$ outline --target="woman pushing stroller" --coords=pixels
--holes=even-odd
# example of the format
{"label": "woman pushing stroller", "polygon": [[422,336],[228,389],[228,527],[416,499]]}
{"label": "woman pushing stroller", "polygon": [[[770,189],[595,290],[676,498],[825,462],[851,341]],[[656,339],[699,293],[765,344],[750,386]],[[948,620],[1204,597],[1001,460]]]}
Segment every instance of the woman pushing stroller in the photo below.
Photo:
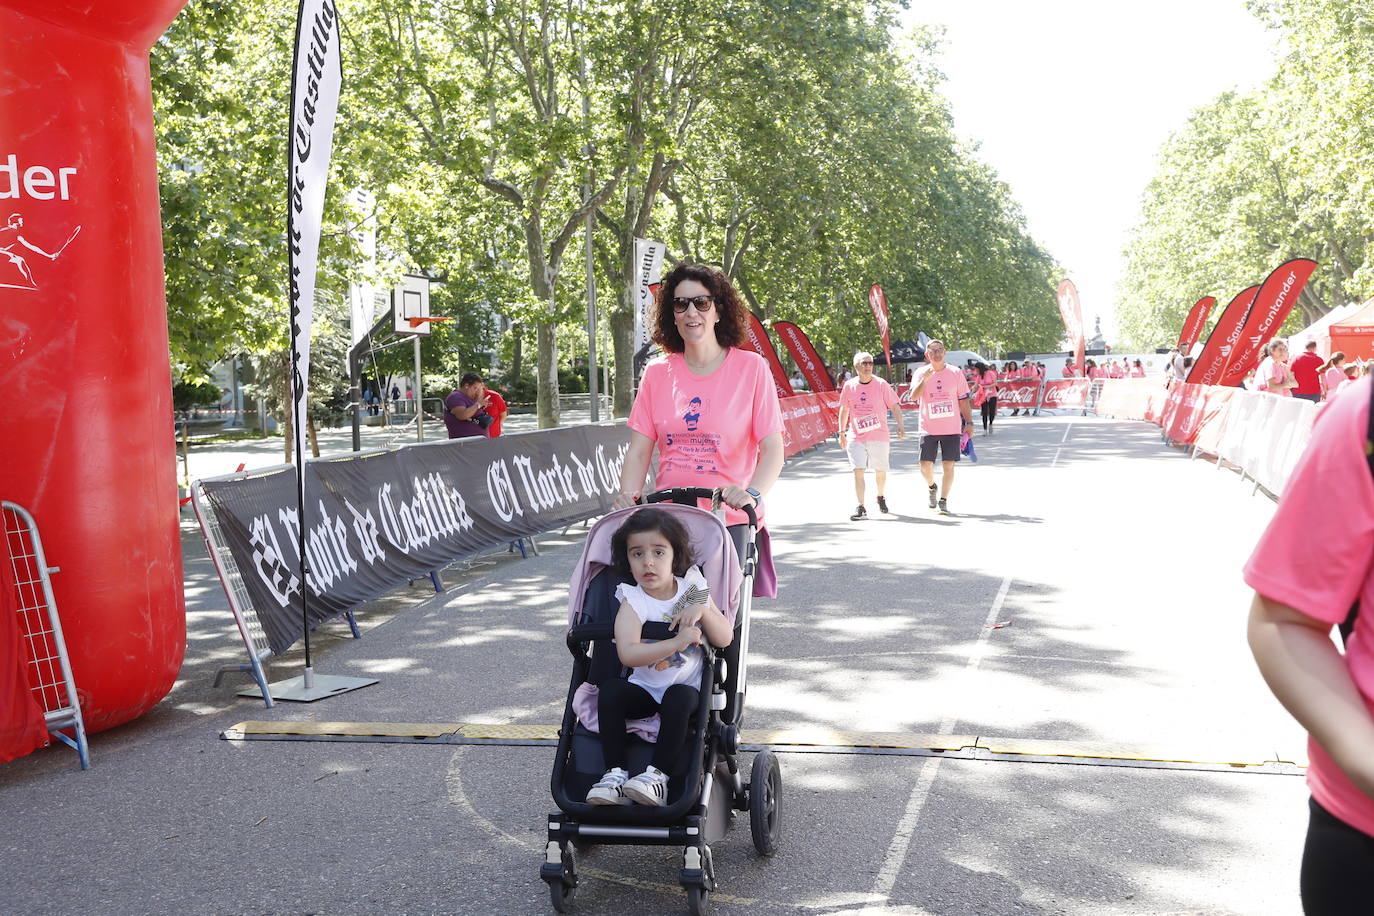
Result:
{"label": "woman pushing stroller", "polygon": [[[703,635],[716,648],[727,646],[734,636],[730,623],[711,598],[703,574],[689,564],[690,550],[686,528],[664,510],[644,509],[632,514],[612,538],[613,564],[636,584],[620,584],[615,594],[621,602],[615,620],[615,646],[620,663],[633,669],[628,679],[612,678],[601,684],[597,707],[607,771],[585,796],[588,803],[598,805],[641,804],[660,807],[666,803],[669,778],[688,731],[690,717],[699,704]],[[651,761],[644,773],[629,777],[626,720],[646,718],[657,713],[661,722]],[[671,639],[646,643],[641,636],[645,622],[668,622],[678,635]]]}

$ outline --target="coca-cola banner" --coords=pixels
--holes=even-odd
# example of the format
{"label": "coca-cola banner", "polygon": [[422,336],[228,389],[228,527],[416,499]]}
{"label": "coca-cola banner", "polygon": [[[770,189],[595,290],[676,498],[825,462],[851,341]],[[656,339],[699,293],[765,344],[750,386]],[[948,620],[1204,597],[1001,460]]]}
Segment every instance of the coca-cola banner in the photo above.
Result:
{"label": "coca-cola banner", "polygon": [[1196,417],[1197,427],[1193,432],[1191,442],[1199,449],[1210,454],[1217,454],[1224,432],[1232,398],[1241,389],[1213,386],[1206,389],[1205,404]]}
{"label": "coca-cola banner", "polygon": [[[305,463],[310,502],[306,506],[305,548],[310,560],[307,578],[311,627],[464,556],[524,536],[561,527],[609,511],[630,437],[624,422],[579,426],[488,438],[468,438],[407,446],[393,451]],[[215,515],[274,653],[285,652],[303,634],[298,548],[298,527],[293,468],[284,467],[200,482],[210,508]]]}
{"label": "coca-cola banner", "polygon": [[1041,387],[1041,379],[1011,379],[998,382],[998,402],[999,411],[1010,409],[1033,409],[1040,406],[1039,395]]}
{"label": "coca-cola banner", "polygon": [[1216,301],[1215,297],[1207,296],[1198,300],[1190,310],[1183,327],[1177,346],[1182,353],[1186,354],[1197,340]]}
{"label": "coca-cola banner", "polygon": [[1089,379],[1059,379],[1045,382],[1041,398],[1040,408],[1051,409],[1082,408],[1086,406],[1090,384]]}
{"label": "coca-cola banner", "polygon": [[1273,338],[1296,303],[1303,288],[1317,266],[1317,262],[1304,258],[1290,260],[1274,270],[1260,287],[1220,380],[1221,385],[1239,385],[1246,375],[1258,365],[1263,347]]}
{"label": "coca-cola banner", "polygon": [[794,323],[783,321],[774,321],[773,326],[797,366],[801,372],[812,392],[824,392],[834,390],[834,384],[826,368],[806,334]]}
{"label": "coca-cola banner", "polygon": [[1233,298],[1223,311],[1208,337],[1203,349],[1195,361],[1186,379],[1189,384],[1218,384],[1225,369],[1227,361],[1240,335],[1254,298],[1260,286],[1252,286],[1242,291]]}
{"label": "coca-cola banner", "polygon": [[1058,285],[1057,300],[1065,326],[1067,339],[1074,353],[1075,367],[1080,376],[1085,375],[1085,337],[1080,303],[1075,284],[1067,278]]}
{"label": "coca-cola banner", "polygon": [[748,318],[745,329],[746,339],[745,345],[766,359],[768,363],[780,398],[791,396],[795,394],[777,353],[763,325],[752,312],[746,310]]}
{"label": "coca-cola banner", "polygon": [[881,336],[887,366],[890,373],[891,367],[891,346],[888,307],[884,292],[879,284],[873,284],[869,291],[868,300]]}
{"label": "coca-cola banner", "polygon": [[839,415],[839,392],[833,391],[822,393],[799,394],[779,400],[784,427],[783,436],[786,456],[791,456],[820,443],[837,432]]}

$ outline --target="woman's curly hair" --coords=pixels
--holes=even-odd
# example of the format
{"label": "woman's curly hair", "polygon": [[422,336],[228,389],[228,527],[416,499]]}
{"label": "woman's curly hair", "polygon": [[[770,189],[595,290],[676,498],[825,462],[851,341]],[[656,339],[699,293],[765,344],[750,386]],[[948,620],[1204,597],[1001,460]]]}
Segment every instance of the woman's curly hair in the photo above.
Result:
{"label": "woman's curly hair", "polygon": [[675,325],[671,301],[678,285],[685,280],[693,280],[705,286],[715,300],[715,310],[720,320],[714,325],[717,341],[724,347],[739,347],[746,341],[745,324],[748,320],[746,308],[739,295],[723,272],[711,266],[685,263],[675,267],[664,277],[658,292],[653,322],[654,328],[653,340],[668,352],[683,353],[685,344]]}

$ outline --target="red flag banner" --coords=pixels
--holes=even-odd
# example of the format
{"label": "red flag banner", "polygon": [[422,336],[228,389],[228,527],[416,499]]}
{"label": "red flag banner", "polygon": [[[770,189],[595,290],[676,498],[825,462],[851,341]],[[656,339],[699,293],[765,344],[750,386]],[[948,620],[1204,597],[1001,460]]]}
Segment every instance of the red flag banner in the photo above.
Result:
{"label": "red flag banner", "polygon": [[1293,308],[1304,286],[1318,265],[1316,261],[1304,258],[1288,260],[1273,271],[1260,287],[1235,345],[1230,354],[1219,384],[1225,386],[1239,385],[1247,373],[1258,365],[1263,347],[1273,338]]}
{"label": "red flag banner", "polygon": [[1065,279],[1060,283],[1057,293],[1057,300],[1070,345],[1074,353],[1075,366],[1080,376],[1085,375],[1085,340],[1080,303],[1076,287],[1071,280]]}
{"label": "red flag banner", "polygon": [[1186,355],[1188,351],[1196,342],[1216,301],[1215,297],[1207,296],[1197,301],[1190,311],[1185,321],[1178,343],[1177,348]]}
{"label": "red flag banner", "polygon": [[1227,359],[1239,337],[1252,303],[1259,290],[1259,286],[1252,286],[1242,291],[1233,298],[1223,311],[1208,337],[1203,349],[1195,361],[1185,381],[1191,384],[1218,384],[1225,369]]}
{"label": "red flag banner", "polygon": [[801,372],[812,392],[824,392],[834,390],[834,384],[826,368],[806,334],[795,323],[783,321],[774,321],[773,327]]}
{"label": "red flag banner", "polygon": [[785,455],[789,457],[805,449],[816,445],[835,434],[838,424],[838,392],[804,393],[781,400],[780,405],[784,427],[783,432]]}
{"label": "red flag banner", "polygon": [[746,310],[749,320],[745,328],[746,346],[765,358],[768,362],[780,397],[787,397],[795,395],[776,351],[763,325],[753,312]]}
{"label": "red flag banner", "polygon": [[891,371],[890,337],[888,308],[884,292],[879,284],[875,284],[870,288],[868,300],[882,339],[887,367]]}

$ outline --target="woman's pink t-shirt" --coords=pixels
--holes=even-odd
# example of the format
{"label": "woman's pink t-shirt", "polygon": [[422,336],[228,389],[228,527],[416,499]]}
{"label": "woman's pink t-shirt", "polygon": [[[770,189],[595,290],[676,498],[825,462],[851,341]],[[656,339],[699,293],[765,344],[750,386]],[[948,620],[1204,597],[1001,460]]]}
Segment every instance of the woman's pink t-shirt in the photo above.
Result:
{"label": "woman's pink t-shirt", "polygon": [[1334,392],[1348,377],[1343,369],[1332,366],[1326,370],[1323,378],[1324,388],[1328,396]]}
{"label": "woman's pink t-shirt", "polygon": [[[1374,483],[1365,459],[1364,448],[1370,404],[1370,385],[1366,383],[1344,393],[1317,415],[1308,447],[1286,485],[1275,513],[1244,570],[1244,579],[1256,592],[1332,626],[1343,621],[1357,596],[1363,606],[1344,658],[1369,712],[1374,717],[1374,550]],[[1309,739],[1308,785],[1318,803],[1344,822],[1374,837],[1374,800],[1357,789],[1321,747]],[[1322,537],[1311,537],[1313,524],[1320,521]]]}
{"label": "woman's pink t-shirt", "polygon": [[[647,365],[628,420],[628,427],[658,444],[659,467],[655,480],[656,488],[689,487],[748,486],[757,464],[759,442],[769,435],[782,432],[783,426],[776,388],[766,361],[756,353],[731,347],[723,363],[712,374],[702,377],[690,371],[682,354],[672,353]],[[744,512],[728,509],[727,524],[745,523]]]}
{"label": "woman's pink t-shirt", "polygon": [[1255,373],[1255,389],[1265,391],[1285,397],[1291,397],[1293,389],[1285,388],[1275,391],[1269,389],[1267,384],[1281,384],[1290,378],[1290,373],[1287,365],[1271,357],[1266,357],[1261,363]]}

